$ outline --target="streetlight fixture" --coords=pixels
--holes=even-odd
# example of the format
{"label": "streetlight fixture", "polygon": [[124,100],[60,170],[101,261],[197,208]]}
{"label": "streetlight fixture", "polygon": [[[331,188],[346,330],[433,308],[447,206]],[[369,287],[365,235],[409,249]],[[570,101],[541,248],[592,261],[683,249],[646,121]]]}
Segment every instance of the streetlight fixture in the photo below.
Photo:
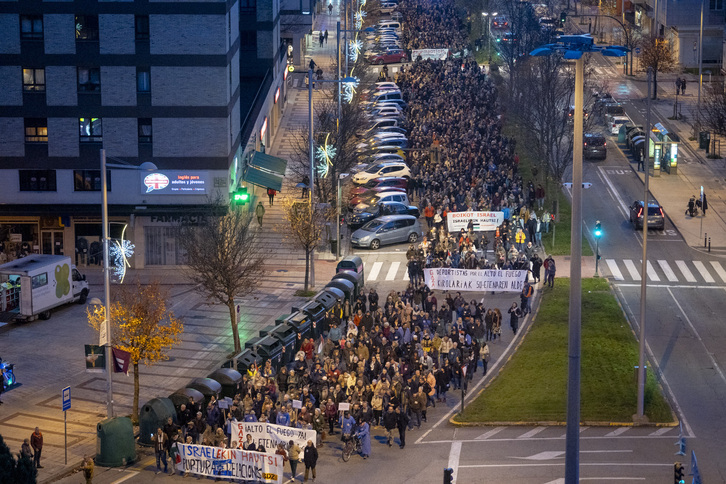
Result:
{"label": "streetlight fixture", "polygon": [[542,56],[561,54],[566,60],[575,60],[575,95],[574,116],[571,236],[570,293],[568,353],[568,383],[565,462],[565,484],[575,484],[579,483],[579,435],[580,413],[581,328],[582,224],[582,176],[583,154],[584,65],[583,54],[600,52],[603,56],[616,57],[624,57],[629,49],[621,46],[600,47],[594,44],[594,39],[589,35],[567,35],[560,37],[558,42],[540,47],[531,52],[531,56]]}
{"label": "streetlight fixture", "polygon": [[487,33],[488,55],[488,59],[490,64],[492,60],[491,42],[492,38],[491,33],[491,22],[492,18],[497,16],[499,12],[491,12],[493,13],[486,12],[482,12],[483,17],[487,18]]}
{"label": "streetlight fixture", "polygon": [[[309,138],[309,149],[310,171],[309,175],[310,181],[309,193],[310,205],[310,221],[313,222],[314,216],[314,205],[315,166],[314,147],[314,141],[313,134],[314,128],[313,105],[313,70],[309,69],[308,73],[309,109],[309,128],[308,132]],[[352,83],[354,84],[358,82],[354,77],[344,77],[346,78],[335,80],[318,80],[315,82],[324,83],[336,83],[340,84],[347,83]],[[311,259],[310,268],[310,275],[311,287],[314,287],[315,274],[314,267],[314,248],[310,255]]]}
{"label": "streetlight fixture", "polygon": [[110,288],[109,237],[107,168],[126,169],[145,171],[152,171],[157,169],[156,165],[150,162],[144,162],[139,166],[128,164],[106,164],[106,149],[100,149],[100,164],[102,191],[102,227],[103,249],[104,299],[103,303],[97,298],[92,298],[88,303],[95,305],[104,305],[105,323],[100,332],[100,344],[106,348],[107,401],[107,417],[111,419],[114,415],[113,390],[113,383],[112,378],[113,366],[111,340],[110,305]]}

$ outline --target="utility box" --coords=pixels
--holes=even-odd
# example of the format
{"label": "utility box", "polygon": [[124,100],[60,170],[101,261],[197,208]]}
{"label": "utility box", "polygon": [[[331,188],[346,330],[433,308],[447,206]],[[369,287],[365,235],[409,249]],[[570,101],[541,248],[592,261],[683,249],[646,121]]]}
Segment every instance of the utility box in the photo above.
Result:
{"label": "utility box", "polygon": [[116,467],[125,466],[136,460],[136,449],[132,422],[130,418],[126,417],[114,417],[116,418],[105,419],[97,424],[97,445],[95,461],[97,465],[105,467]]}
{"label": "utility box", "polygon": [[705,149],[708,153],[710,141],[710,132],[706,131],[700,131],[699,134],[699,149]]}
{"label": "utility box", "polygon": [[139,417],[139,444],[144,445],[152,445],[152,435],[156,433],[157,428],[163,428],[170,416],[176,424],[177,423],[176,410],[172,400],[168,398],[154,398],[142,406]]}

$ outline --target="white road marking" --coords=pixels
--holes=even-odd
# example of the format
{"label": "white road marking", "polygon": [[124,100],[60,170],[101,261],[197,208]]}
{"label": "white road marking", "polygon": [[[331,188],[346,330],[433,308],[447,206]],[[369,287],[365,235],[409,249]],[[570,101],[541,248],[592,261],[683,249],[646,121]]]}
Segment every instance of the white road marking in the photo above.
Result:
{"label": "white road marking", "polygon": [[395,277],[397,272],[400,265],[400,262],[396,261],[392,262],[387,274],[385,278],[386,281],[391,281],[395,280]]}
{"label": "white road marking", "polygon": [[720,262],[715,261],[711,261],[711,264],[715,271],[723,281],[724,282],[726,283],[726,272],[721,265]]}
{"label": "white road marking", "polygon": [[652,281],[657,282],[661,281],[650,261],[646,261],[646,268],[648,276],[648,278]]}
{"label": "white road marking", "polygon": [[[554,441],[561,441],[566,439],[565,435],[554,437],[535,437],[530,439],[506,438],[479,440],[473,439],[417,441],[416,444],[449,444],[456,441],[464,443],[490,443],[513,442],[531,441],[535,442]],[[599,436],[580,436],[581,440],[597,441],[598,440],[613,440],[611,439],[624,440],[653,439],[673,439],[672,435],[653,436],[647,435],[621,435],[613,437]],[[690,433],[686,438],[695,438]]]}
{"label": "white road marking", "polygon": [[462,441],[454,441],[451,445],[450,453],[448,463],[448,468],[452,468],[454,472],[453,481],[456,482],[458,473],[459,463],[462,445]]}
{"label": "white road marking", "polygon": [[677,276],[676,275],[666,260],[658,260],[658,263],[661,268],[665,274],[668,281],[673,282],[677,282],[678,280]]}
{"label": "white road marking", "polygon": [[542,426],[543,427],[536,427],[533,429],[517,437],[519,439],[527,439],[532,437],[545,430],[547,428]]}
{"label": "white road marking", "polygon": [[506,428],[506,427],[501,426],[503,427],[497,427],[488,431],[476,438],[476,440],[484,440],[488,439]]}
{"label": "white road marking", "polygon": [[684,260],[676,260],[675,262],[679,269],[683,274],[687,281],[688,282],[696,282],[696,279],[688,268]]}
{"label": "white road marking", "polygon": [[[508,464],[489,464],[467,465],[460,465],[459,468],[490,468],[513,467],[520,467],[565,466],[564,462],[559,463],[530,463]],[[673,463],[654,463],[649,462],[645,463],[636,463],[618,464],[624,466],[626,465],[630,467],[672,467]],[[586,463],[580,462],[579,466],[613,466],[614,462],[592,463]],[[599,476],[596,480],[602,480]],[[614,478],[618,480],[622,478]]]}
{"label": "white road marking", "polygon": [[[581,433],[590,428],[589,426],[580,426],[579,431],[579,433]],[[567,435],[565,432],[560,438],[565,439]]]}
{"label": "white road marking", "polygon": [[615,260],[613,259],[606,259],[606,262],[611,273],[614,279],[620,281],[624,280],[624,278]]}
{"label": "white road marking", "polygon": [[[605,174],[605,181],[610,188],[612,192],[615,196],[621,209],[623,214],[628,214],[628,208],[626,203],[621,199],[612,183]],[[598,167],[599,171],[603,172],[603,167]]]}
{"label": "white road marking", "polygon": [[620,427],[608,433],[603,437],[613,437],[618,436],[624,433],[630,429],[632,427]]}
{"label": "white road marking", "polygon": [[376,280],[381,269],[383,264],[382,262],[375,262],[371,268],[371,269],[367,278],[367,280],[371,281],[375,281]]}
{"label": "white road marking", "polygon": [[670,427],[662,427],[649,434],[649,435],[654,436],[659,436],[664,434],[668,432],[673,428]]}
{"label": "white road marking", "polygon": [[636,281],[640,281],[641,277],[637,270],[633,261],[629,259],[626,259],[623,261],[632,279]]}
{"label": "white road marking", "polygon": [[133,472],[128,475],[112,482],[111,484],[119,484],[138,475],[141,472]]}
{"label": "white road marking", "polygon": [[693,261],[693,263],[696,268],[707,283],[715,283],[715,281],[706,268],[703,262],[701,261],[695,260],[697,261]]}

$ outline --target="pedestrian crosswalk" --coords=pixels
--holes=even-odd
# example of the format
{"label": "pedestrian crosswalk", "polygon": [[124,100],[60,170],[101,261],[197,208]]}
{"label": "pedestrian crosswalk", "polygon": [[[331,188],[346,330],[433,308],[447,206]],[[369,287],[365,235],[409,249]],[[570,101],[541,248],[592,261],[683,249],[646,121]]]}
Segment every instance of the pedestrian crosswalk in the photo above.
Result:
{"label": "pedestrian crosswalk", "polygon": [[[671,261],[660,259],[656,261],[647,261],[646,268],[646,280],[652,282],[715,284],[726,284],[726,271],[720,261],[710,261],[706,262],[698,260],[689,261],[683,260],[677,260]],[[642,264],[640,260],[624,259],[620,260],[612,259],[605,259],[605,265],[611,278],[616,281],[633,281],[638,282],[642,280]]]}

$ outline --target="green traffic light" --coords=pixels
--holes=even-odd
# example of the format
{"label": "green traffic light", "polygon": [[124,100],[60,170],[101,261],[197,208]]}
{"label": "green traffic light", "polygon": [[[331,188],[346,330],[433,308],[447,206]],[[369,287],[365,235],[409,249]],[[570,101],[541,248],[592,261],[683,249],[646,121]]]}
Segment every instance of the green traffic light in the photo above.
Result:
{"label": "green traffic light", "polygon": [[603,232],[602,231],[601,224],[598,220],[595,225],[594,232],[593,230],[594,235],[596,238],[600,238],[602,236]]}

